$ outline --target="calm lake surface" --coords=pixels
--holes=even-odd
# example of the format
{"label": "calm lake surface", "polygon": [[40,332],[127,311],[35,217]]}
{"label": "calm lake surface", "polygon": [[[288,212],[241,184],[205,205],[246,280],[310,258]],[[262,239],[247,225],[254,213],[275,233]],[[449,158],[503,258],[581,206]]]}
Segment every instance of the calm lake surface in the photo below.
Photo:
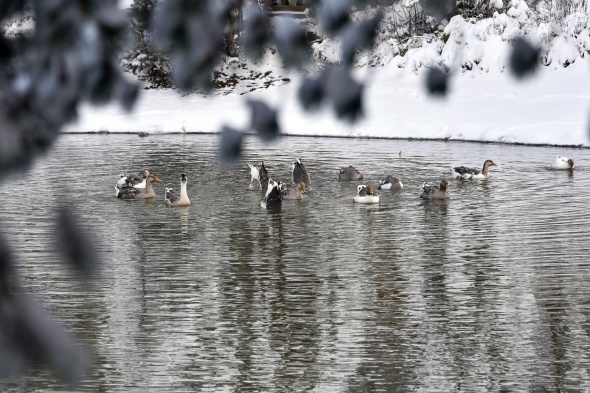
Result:
{"label": "calm lake surface", "polygon": [[[92,392],[361,392],[588,391],[590,387],[590,154],[588,150],[447,142],[327,139],[286,137],[269,146],[248,138],[242,163],[230,171],[217,163],[217,135],[165,135],[140,138],[135,135],[63,135],[49,155],[37,161],[26,176],[14,177],[0,184],[0,223],[19,261],[18,268],[27,289],[88,348],[94,359],[91,373],[76,390]],[[53,246],[53,223],[58,205],[67,200],[92,230],[103,259],[102,273],[91,286],[78,283],[59,262]],[[304,201],[284,201],[280,212],[259,209],[262,193],[244,191],[251,178],[246,163],[264,161],[273,180],[289,181],[293,159],[302,157],[313,183]],[[418,197],[423,181],[438,183],[452,165],[481,166],[487,157],[497,163],[488,181],[460,182],[452,179],[449,202],[423,201]],[[115,198],[113,186],[121,173],[138,173],[147,167],[164,181],[156,185],[156,201],[123,201]],[[353,205],[357,184],[374,184],[387,173],[401,177],[405,187],[401,192],[382,191],[379,206]],[[0,391],[62,391],[68,389],[44,370],[33,370],[21,385],[0,381]],[[179,173],[187,172],[191,208],[167,208],[163,202],[164,186],[179,189]],[[565,155],[576,160],[575,174],[547,170],[556,155]],[[366,178],[359,182],[338,182],[338,167],[354,164]]]}

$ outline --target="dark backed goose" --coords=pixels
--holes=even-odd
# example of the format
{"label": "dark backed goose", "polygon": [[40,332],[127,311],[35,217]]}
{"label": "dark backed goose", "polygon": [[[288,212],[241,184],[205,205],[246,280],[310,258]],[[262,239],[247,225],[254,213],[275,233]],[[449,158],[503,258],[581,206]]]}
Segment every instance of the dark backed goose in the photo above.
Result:
{"label": "dark backed goose", "polygon": [[466,180],[479,179],[486,179],[490,177],[489,170],[489,166],[497,166],[496,163],[491,160],[486,160],[483,165],[483,169],[479,170],[474,168],[468,168],[464,166],[456,167],[452,170],[456,179]]}
{"label": "dark backed goose", "polygon": [[310,178],[303,163],[302,163],[301,159],[297,159],[293,164],[292,173],[292,184],[298,184],[302,182],[306,184],[306,186],[310,186]]}
{"label": "dark backed goose", "polygon": [[434,186],[424,183],[422,193],[420,194],[420,198],[425,199],[449,199],[450,197],[448,190],[450,186],[446,179],[442,179],[442,180],[438,188]]}
{"label": "dark backed goose", "polygon": [[155,193],[152,185],[153,181],[157,183],[161,181],[156,175],[152,174],[147,176],[145,189],[139,189],[131,186],[127,186],[117,190],[116,196],[119,198],[128,200],[139,199],[146,199],[155,197]]}

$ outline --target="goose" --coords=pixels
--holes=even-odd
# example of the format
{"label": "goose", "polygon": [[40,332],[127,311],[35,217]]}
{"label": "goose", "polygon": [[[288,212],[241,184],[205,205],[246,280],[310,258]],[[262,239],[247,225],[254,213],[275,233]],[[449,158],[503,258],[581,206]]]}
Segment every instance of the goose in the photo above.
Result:
{"label": "goose", "polygon": [[254,181],[257,181],[259,184],[260,190],[262,190],[262,184],[267,184],[269,177],[268,172],[264,165],[263,161],[261,161],[261,166],[257,167],[254,165],[247,163],[250,168],[251,179],[250,184],[245,190],[254,190],[255,186]]}
{"label": "goose", "polygon": [[347,166],[349,167],[344,167],[340,169],[339,175],[339,179],[341,180],[352,181],[362,180],[363,178],[362,174],[352,166]]}
{"label": "goose", "polygon": [[117,190],[122,188],[126,186],[127,183],[126,182],[127,178],[128,177],[123,174],[120,174],[120,179],[116,182],[115,189]]}
{"label": "goose", "polygon": [[183,172],[180,176],[180,183],[181,181],[180,190],[180,194],[177,193],[171,188],[166,189],[165,200],[168,206],[176,207],[185,206],[190,206],[190,200],[187,194],[187,176]]}
{"label": "goose", "polygon": [[297,160],[293,162],[292,173],[292,184],[298,184],[302,182],[309,186],[311,182],[310,183],[310,178],[303,163],[302,163],[301,159],[297,159]]}
{"label": "goose", "polygon": [[142,178],[136,177],[132,175],[124,176],[126,175],[121,174],[119,179],[116,184],[115,189],[121,189],[125,187],[132,187],[140,189],[146,189],[146,180],[149,175],[149,170],[145,170],[143,174]]}
{"label": "goose", "polygon": [[296,186],[292,186],[284,183],[280,183],[281,198],[290,200],[294,199],[298,200],[303,199],[303,195],[306,191],[305,183],[301,182]]}
{"label": "goose", "polygon": [[268,186],[264,199],[260,202],[259,206],[264,209],[279,208],[282,206],[281,187],[281,183],[274,182],[272,179],[269,179]]}
{"label": "goose", "polygon": [[366,204],[374,204],[379,203],[379,196],[375,195],[373,187],[370,184],[369,186],[363,185],[357,185],[357,195],[353,198],[353,202],[357,203]]}
{"label": "goose", "polygon": [[562,170],[564,169],[567,170],[573,171],[574,167],[574,161],[571,159],[566,158],[568,157],[557,156],[551,166],[551,169]]}
{"label": "goose", "polygon": [[386,176],[385,178],[381,179],[379,183],[378,190],[402,190],[403,188],[403,184],[399,178],[391,176]]}
{"label": "goose", "polygon": [[490,177],[489,170],[489,166],[497,166],[496,163],[491,160],[486,160],[483,165],[483,169],[481,171],[477,169],[473,168],[468,168],[464,166],[454,167],[452,170],[456,179],[466,180],[479,179],[486,179]]}
{"label": "goose", "polygon": [[425,199],[449,199],[450,197],[448,190],[450,186],[446,179],[442,179],[438,189],[434,186],[424,183],[422,188],[423,190],[421,194],[420,193],[420,198]]}
{"label": "goose", "polygon": [[152,183],[155,182],[157,183],[161,181],[156,175],[150,174],[146,180],[146,189],[140,189],[129,186],[119,189],[116,196],[121,199],[131,200],[136,199],[146,199],[155,197],[155,193],[153,189]]}

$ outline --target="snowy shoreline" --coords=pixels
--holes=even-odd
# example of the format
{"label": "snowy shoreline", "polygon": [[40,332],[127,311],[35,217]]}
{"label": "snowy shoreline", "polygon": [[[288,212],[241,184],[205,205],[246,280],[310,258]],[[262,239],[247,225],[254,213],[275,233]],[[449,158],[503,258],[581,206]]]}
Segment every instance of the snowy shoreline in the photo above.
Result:
{"label": "snowy shoreline", "polygon": [[[247,72],[231,61],[226,64],[227,75],[237,72],[242,81],[240,87],[225,95],[182,94],[174,90],[143,90],[133,112],[128,114],[114,104],[99,108],[82,105],[78,122],[65,128],[65,132],[130,133],[216,133],[226,125],[245,132],[250,132],[250,114],[246,100],[251,99],[261,100],[277,110],[279,122],[283,135],[414,140],[462,141],[519,145],[573,147],[590,147],[590,90],[590,19],[587,13],[576,13],[567,17],[560,26],[551,24],[529,9],[525,1],[513,0],[505,13],[494,13],[493,17],[476,21],[455,16],[444,29],[444,38],[426,40],[416,37],[420,45],[409,47],[404,56],[397,55],[392,40],[383,40],[377,44],[372,55],[382,67],[361,66],[354,69],[355,78],[365,86],[363,97],[364,116],[354,124],[337,120],[331,108],[324,107],[318,112],[304,112],[296,98],[302,75],[287,72],[281,68],[280,58],[268,55],[254,67],[260,72]],[[508,66],[513,40],[522,34],[542,48],[542,64],[534,75],[519,81],[512,76]],[[431,67],[441,67],[450,71],[448,94],[445,98],[435,99],[426,92],[424,78]],[[340,50],[337,41],[328,39],[314,46],[314,50],[333,62],[338,62]],[[547,31],[561,27],[556,37]]]}
{"label": "snowy shoreline", "polygon": [[[494,141],[444,138],[425,138],[403,137],[370,136],[340,135],[295,134],[282,133],[281,137],[315,138],[352,139],[365,140],[369,140],[373,139],[380,140],[407,141],[412,142],[427,142],[431,141],[438,142],[450,142],[484,144],[489,144],[515,146],[542,147],[555,147],[573,149],[590,149],[590,147],[582,144],[561,144],[537,143]],[[63,131],[62,134],[67,135],[126,135],[136,135],[140,133],[139,131],[119,131],[115,132],[105,131]],[[192,132],[172,131],[170,132],[158,132],[145,135],[145,137],[154,136],[201,135],[220,135],[220,132]],[[256,137],[255,133],[243,133],[247,136],[252,137]]]}
{"label": "snowy shoreline", "polygon": [[[248,132],[249,114],[245,100],[250,97],[263,100],[279,110],[279,120],[284,135],[327,136],[360,138],[358,137],[413,140],[452,140],[554,146],[589,147],[588,124],[590,117],[590,93],[587,88],[590,84],[590,59],[580,59],[567,68],[553,70],[545,68],[540,69],[536,76],[523,82],[517,82],[506,72],[474,73],[470,72],[454,75],[450,82],[450,92],[445,99],[433,99],[425,91],[423,84],[424,72],[414,73],[392,65],[372,70],[364,98],[365,117],[355,124],[339,121],[328,107],[313,113],[304,112],[295,98],[300,81],[294,78],[291,83],[244,95],[232,94],[221,96],[206,97],[194,94],[183,97],[174,90],[144,90],[133,113],[127,114],[115,104],[99,108],[86,105],[81,108],[79,121],[65,128],[63,132],[128,133],[146,132],[150,134],[171,133],[216,133],[226,124]],[[360,69],[358,74],[362,75],[365,69]]]}

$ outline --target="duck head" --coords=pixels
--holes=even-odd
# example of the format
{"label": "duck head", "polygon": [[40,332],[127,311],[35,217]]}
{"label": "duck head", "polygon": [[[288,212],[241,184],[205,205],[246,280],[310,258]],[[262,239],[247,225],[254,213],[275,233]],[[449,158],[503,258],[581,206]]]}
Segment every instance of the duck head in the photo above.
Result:
{"label": "duck head", "polygon": [[186,183],[187,181],[187,177],[185,173],[182,173],[180,176],[181,181],[182,183]]}
{"label": "duck head", "polygon": [[441,183],[440,184],[440,188],[439,186],[440,191],[447,191],[450,186],[450,185],[446,179],[442,179]]}
{"label": "duck head", "polygon": [[147,182],[152,183],[150,182],[154,182],[158,183],[161,182],[161,179],[154,174],[149,174],[149,175],[146,180]]}
{"label": "duck head", "polygon": [[568,159],[567,164],[568,162],[569,168],[569,169],[571,172],[574,168],[574,161],[572,159]]}

